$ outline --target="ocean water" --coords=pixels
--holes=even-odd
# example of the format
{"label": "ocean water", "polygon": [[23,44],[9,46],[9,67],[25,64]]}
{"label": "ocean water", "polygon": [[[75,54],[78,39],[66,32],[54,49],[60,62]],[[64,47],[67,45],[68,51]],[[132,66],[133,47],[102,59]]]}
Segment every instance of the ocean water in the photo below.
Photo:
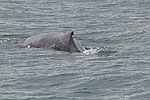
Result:
{"label": "ocean water", "polygon": [[[0,0],[0,100],[150,100],[150,0]],[[75,31],[74,37],[81,42],[83,46],[90,48],[86,54],[78,53],[72,53],[36,48],[19,48],[17,45],[23,42],[27,37],[38,34],[53,32],[69,32],[71,31]]]}

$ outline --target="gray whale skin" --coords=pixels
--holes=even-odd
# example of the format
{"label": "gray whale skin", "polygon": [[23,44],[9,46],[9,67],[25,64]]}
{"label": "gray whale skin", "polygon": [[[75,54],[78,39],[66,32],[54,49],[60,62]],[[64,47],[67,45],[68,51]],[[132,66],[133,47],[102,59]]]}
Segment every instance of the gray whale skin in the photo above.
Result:
{"label": "gray whale skin", "polygon": [[27,45],[31,46],[29,47],[42,48],[50,48],[55,49],[60,51],[75,52],[82,52],[86,49],[73,37],[74,32],[70,32],[66,33],[55,33],[41,34],[32,36],[26,39],[24,43]]}

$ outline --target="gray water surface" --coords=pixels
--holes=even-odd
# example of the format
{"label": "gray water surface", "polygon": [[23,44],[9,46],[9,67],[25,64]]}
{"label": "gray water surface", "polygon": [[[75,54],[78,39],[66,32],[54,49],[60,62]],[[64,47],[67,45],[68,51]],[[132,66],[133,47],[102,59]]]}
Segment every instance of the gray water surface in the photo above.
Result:
{"label": "gray water surface", "polygon": [[[0,100],[149,100],[150,98],[150,0],[0,0]],[[24,39],[30,36],[43,33],[56,32],[69,32],[71,31],[75,31],[74,37],[78,40],[85,46],[90,49],[91,54],[72,53],[36,48],[20,48],[16,45],[23,42]]]}

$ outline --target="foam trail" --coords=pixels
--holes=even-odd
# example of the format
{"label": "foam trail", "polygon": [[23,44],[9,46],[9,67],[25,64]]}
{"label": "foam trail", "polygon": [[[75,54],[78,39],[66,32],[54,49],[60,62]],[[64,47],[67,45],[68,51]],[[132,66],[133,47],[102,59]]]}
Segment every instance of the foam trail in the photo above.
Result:
{"label": "foam trail", "polygon": [[86,55],[99,53],[98,52],[100,51],[100,48],[91,48],[82,52]]}

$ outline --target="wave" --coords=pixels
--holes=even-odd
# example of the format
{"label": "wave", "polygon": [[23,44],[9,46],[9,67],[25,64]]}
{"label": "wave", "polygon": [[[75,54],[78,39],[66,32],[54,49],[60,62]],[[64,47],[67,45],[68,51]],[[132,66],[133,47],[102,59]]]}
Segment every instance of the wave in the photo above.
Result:
{"label": "wave", "polygon": [[30,36],[26,34],[6,34],[4,35],[0,35],[0,43],[5,43],[18,44],[23,43],[24,40],[28,37]]}

